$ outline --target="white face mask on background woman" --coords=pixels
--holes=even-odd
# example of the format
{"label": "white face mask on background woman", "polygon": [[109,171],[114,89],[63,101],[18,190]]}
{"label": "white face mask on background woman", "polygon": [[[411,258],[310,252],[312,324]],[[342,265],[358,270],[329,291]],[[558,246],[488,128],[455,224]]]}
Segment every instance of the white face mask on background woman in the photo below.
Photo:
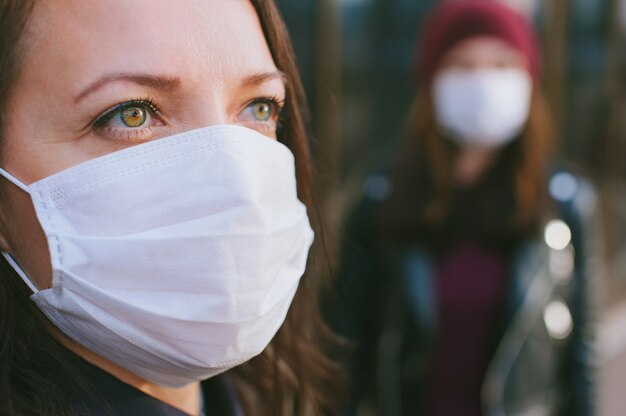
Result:
{"label": "white face mask on background woman", "polygon": [[53,273],[52,288],[39,291],[8,253],[3,254],[34,292],[33,301],[66,335],[111,361],[156,384],[177,387],[213,376],[236,366],[261,353],[282,325],[304,270],[313,236],[305,207],[297,198],[294,158],[288,147],[251,129],[231,125],[202,128],[138,145],[84,162],[26,186],[1,168],[0,173],[29,194],[48,241]]}
{"label": "white face mask on background woman", "polygon": [[528,119],[532,94],[533,82],[529,73],[525,69],[510,68],[508,69],[488,69],[468,70],[458,69],[443,71],[434,81],[433,93],[436,119],[444,134],[462,147],[496,148],[504,146],[514,140],[522,131]]}

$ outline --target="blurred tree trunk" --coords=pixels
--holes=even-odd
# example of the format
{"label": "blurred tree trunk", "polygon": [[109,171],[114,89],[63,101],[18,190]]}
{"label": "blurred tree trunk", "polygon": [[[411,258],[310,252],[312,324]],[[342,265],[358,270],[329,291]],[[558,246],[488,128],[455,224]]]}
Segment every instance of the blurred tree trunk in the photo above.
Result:
{"label": "blurred tree trunk", "polygon": [[341,140],[341,102],[340,98],[341,90],[341,45],[342,35],[337,1],[332,0],[319,0],[317,4],[316,29],[316,78],[315,127],[315,137],[316,175],[318,176],[319,192],[318,208],[325,224],[326,236],[317,236],[323,239],[332,260],[335,258],[338,244],[335,237],[331,232],[337,228],[338,209],[336,208],[337,194],[339,187]]}
{"label": "blurred tree trunk", "polygon": [[608,32],[608,58],[606,80],[606,92],[609,100],[608,135],[603,155],[607,165],[606,174],[623,179],[625,171],[624,166],[624,158],[626,147],[624,143],[624,133],[626,125],[625,120],[626,111],[624,97],[624,69],[622,65],[622,61],[624,54],[624,31],[622,26],[621,17],[622,0],[609,0],[609,8],[610,28]]}
{"label": "blurred tree trunk", "polygon": [[544,55],[545,71],[544,83],[546,96],[553,112],[556,125],[556,133],[558,138],[560,138],[565,120],[565,105],[568,59],[568,43],[569,21],[571,6],[571,0],[546,0],[545,9],[545,27],[543,28],[545,35]]}
{"label": "blurred tree trunk", "polygon": [[[600,195],[602,203],[607,256],[611,258],[618,257],[620,250],[624,249],[625,240],[622,231],[624,218],[623,205],[618,202],[624,195],[624,184],[625,176],[624,157],[626,149],[624,133],[626,126],[626,109],[624,97],[624,75],[623,60],[625,43],[621,17],[621,9],[623,0],[609,0],[608,8],[609,26],[607,33],[607,65],[604,88],[608,103],[608,108],[606,136],[597,141],[602,147],[598,152],[598,158],[596,162],[600,176],[595,180],[600,184],[601,190]],[[610,270],[611,273],[623,274],[623,270]]]}

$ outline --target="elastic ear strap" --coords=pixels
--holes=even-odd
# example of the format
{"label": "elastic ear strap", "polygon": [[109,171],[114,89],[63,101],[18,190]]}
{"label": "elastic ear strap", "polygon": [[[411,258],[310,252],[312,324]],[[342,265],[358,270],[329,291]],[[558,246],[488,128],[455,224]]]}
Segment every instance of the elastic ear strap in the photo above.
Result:
{"label": "elastic ear strap", "polygon": [[9,253],[1,252],[2,255],[13,268],[22,279],[29,287],[34,293],[38,293],[39,289],[33,284],[26,274]]}
{"label": "elastic ear strap", "polygon": [[5,170],[1,168],[0,169],[0,175],[4,176],[5,178],[18,187],[24,191],[30,194],[30,192],[28,186],[11,174]]}

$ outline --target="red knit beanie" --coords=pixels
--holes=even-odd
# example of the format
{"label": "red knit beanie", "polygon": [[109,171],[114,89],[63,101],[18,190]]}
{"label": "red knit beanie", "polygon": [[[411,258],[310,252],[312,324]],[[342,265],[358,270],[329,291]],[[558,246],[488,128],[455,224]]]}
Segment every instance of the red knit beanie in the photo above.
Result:
{"label": "red knit beanie", "polygon": [[533,30],[526,18],[510,8],[493,0],[458,0],[445,2],[435,9],[426,20],[425,28],[422,34],[420,49],[418,53],[418,62],[420,81],[430,83],[445,54],[462,41],[472,37],[481,36],[492,36],[505,40],[525,56],[529,71],[534,78],[538,78],[541,71],[541,60],[539,44]]}

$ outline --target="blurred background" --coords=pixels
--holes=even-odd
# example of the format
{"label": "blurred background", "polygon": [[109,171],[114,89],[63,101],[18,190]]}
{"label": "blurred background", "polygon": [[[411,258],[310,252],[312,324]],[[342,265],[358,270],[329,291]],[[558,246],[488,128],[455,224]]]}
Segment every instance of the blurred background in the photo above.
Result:
{"label": "blurred background", "polygon": [[[365,175],[389,160],[401,135],[410,99],[415,94],[416,77],[413,70],[416,40],[425,14],[437,0],[278,0],[293,39],[312,112],[313,144],[321,187],[322,202],[330,231],[336,230],[346,211],[355,203]],[[501,0],[528,15],[540,33],[544,55],[544,86],[558,126],[560,153],[595,183],[600,195],[606,251],[603,298],[598,343],[600,354],[600,415],[623,415],[626,408],[626,394],[621,393],[626,374],[626,220],[626,0]]]}

